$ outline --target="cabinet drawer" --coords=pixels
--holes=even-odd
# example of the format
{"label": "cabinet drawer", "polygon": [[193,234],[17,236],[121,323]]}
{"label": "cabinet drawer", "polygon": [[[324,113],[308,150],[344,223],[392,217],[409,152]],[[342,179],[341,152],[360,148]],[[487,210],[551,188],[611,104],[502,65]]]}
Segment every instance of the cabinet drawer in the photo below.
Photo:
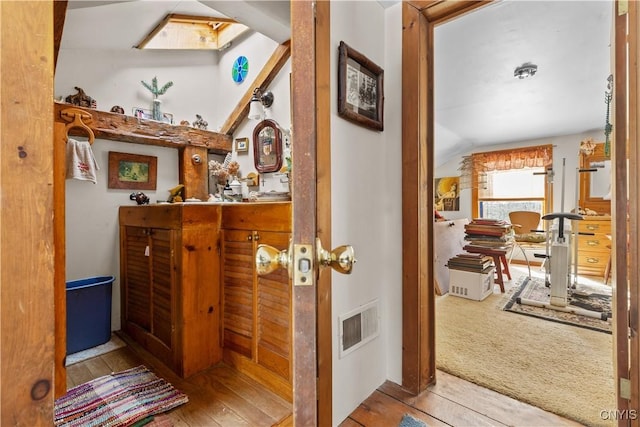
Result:
{"label": "cabinet drawer", "polygon": [[611,234],[611,224],[610,220],[586,220],[577,221],[578,225],[578,231],[581,232],[594,233],[606,235],[607,234]]}
{"label": "cabinet drawer", "polygon": [[608,253],[610,249],[606,246],[611,244],[611,240],[605,236],[600,234],[596,234],[598,235],[590,236],[582,235],[578,236],[578,247],[579,251],[585,250],[586,251],[601,251],[604,253]]}
{"label": "cabinet drawer", "polygon": [[578,256],[578,262],[579,268],[583,268],[589,270],[593,270],[599,274],[603,273],[609,260],[609,254],[604,252],[599,252],[579,251]]}

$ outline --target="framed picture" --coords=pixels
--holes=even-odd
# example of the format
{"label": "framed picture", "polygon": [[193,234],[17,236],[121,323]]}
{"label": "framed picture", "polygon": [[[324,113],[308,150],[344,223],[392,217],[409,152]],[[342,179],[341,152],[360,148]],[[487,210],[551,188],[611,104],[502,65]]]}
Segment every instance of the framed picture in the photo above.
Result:
{"label": "framed picture", "polygon": [[241,153],[248,153],[249,139],[248,137],[244,137],[242,138],[236,138],[235,140],[235,144],[236,152]]}
{"label": "framed picture", "polygon": [[108,188],[119,189],[152,190],[156,190],[157,172],[157,157],[151,156],[133,154],[114,152],[109,152]]}
{"label": "framed picture", "polygon": [[[133,116],[139,119],[149,120],[153,120],[153,112],[150,110],[137,107],[133,109]],[[173,114],[169,113],[162,113],[163,117],[162,122],[170,124],[173,124]]]}
{"label": "framed picture", "polygon": [[460,186],[459,177],[444,177],[442,178],[436,178],[434,191],[435,199],[435,209],[438,211],[460,211],[460,203],[459,199],[460,193]]}
{"label": "framed picture", "polygon": [[383,69],[341,41],[339,47],[338,82],[338,112],[339,116],[365,127],[379,131],[383,131],[383,77],[384,73]]}

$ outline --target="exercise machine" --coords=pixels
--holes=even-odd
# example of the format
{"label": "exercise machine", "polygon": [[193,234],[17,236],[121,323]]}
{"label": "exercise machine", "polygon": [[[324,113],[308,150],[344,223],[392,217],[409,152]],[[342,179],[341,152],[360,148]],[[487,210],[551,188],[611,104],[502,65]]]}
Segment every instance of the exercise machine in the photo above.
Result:
{"label": "exercise machine", "polygon": [[[557,212],[543,215],[542,219],[546,221],[558,221],[553,225],[547,228],[549,249],[545,265],[545,283],[550,289],[550,302],[541,302],[518,297],[515,303],[535,306],[607,320],[608,314],[569,305],[571,293],[575,287],[572,271],[572,265],[576,264],[572,260],[572,244],[577,244],[573,238],[578,235],[572,233],[569,221],[582,220],[582,216],[576,213],[566,212]],[[563,184],[561,201],[562,211],[564,208],[564,175],[565,159],[563,159],[563,175],[562,180]]]}

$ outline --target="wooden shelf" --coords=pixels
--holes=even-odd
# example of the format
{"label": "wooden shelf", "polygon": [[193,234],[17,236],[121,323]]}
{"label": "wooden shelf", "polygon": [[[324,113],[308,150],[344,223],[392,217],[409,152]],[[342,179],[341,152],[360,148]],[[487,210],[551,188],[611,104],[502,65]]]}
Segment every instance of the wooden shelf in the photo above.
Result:
{"label": "wooden shelf", "polygon": [[[60,113],[67,108],[75,108],[85,111],[93,118],[85,123],[92,129],[96,138],[181,149],[187,146],[202,147],[213,153],[224,154],[232,151],[232,136],[181,125],[175,125],[149,120],[139,119],[132,116],[96,110],[64,103],[54,102],[54,118],[55,122],[67,123]],[[82,130],[71,128],[70,135],[83,135]]]}

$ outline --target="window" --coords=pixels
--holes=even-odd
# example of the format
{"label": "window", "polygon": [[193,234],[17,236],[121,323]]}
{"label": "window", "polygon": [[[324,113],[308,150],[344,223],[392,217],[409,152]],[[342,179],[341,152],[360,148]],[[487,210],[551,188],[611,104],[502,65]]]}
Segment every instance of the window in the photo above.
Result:
{"label": "window", "polygon": [[491,218],[509,221],[508,212],[517,210],[536,211],[545,214],[551,206],[551,188],[547,183],[552,161],[551,154],[553,148],[549,145],[522,148],[511,150],[473,154],[473,161],[474,168],[472,195],[474,218]]}

